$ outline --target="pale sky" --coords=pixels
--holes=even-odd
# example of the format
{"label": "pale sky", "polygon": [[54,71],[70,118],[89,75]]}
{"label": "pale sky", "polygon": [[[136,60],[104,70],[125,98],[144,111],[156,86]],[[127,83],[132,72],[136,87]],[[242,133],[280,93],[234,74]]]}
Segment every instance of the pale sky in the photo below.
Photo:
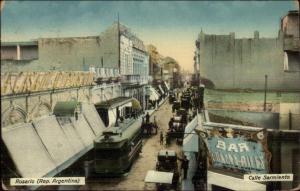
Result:
{"label": "pale sky", "polygon": [[119,13],[121,23],[129,27],[135,33],[147,44],[154,44],[162,55],[172,57],[177,60],[184,69],[192,71],[193,67],[193,59],[195,47],[195,41],[201,29],[208,34],[228,34],[235,31],[237,37],[253,37],[253,32],[257,29],[260,33],[260,37],[276,37],[279,29],[280,18],[285,15],[287,11],[297,9],[295,1],[184,1],[7,1],[1,13],[1,41],[23,41],[45,37],[91,36],[98,35],[117,20],[117,14]]}

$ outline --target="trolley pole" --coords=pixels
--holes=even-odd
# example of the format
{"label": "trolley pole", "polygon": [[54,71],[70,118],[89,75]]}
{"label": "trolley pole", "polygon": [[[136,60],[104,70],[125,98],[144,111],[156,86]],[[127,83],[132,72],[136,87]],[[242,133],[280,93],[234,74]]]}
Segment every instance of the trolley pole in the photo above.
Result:
{"label": "trolley pole", "polygon": [[268,77],[269,76],[265,75],[265,82],[264,95],[264,111],[266,111],[266,106],[267,92],[267,81]]}

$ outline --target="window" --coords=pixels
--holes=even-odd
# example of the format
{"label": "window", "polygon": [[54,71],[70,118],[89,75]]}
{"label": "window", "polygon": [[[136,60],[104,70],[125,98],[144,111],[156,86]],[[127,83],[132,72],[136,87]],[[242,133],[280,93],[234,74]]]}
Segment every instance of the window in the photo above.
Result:
{"label": "window", "polygon": [[1,60],[31,60],[38,59],[38,45],[33,43],[34,44],[22,45],[17,44],[11,45],[1,45]]}

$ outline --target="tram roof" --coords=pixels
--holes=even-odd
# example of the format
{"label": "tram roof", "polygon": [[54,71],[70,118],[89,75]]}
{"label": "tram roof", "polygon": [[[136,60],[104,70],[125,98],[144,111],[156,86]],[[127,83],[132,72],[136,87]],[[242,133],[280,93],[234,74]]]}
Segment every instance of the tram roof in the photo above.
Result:
{"label": "tram roof", "polygon": [[[95,143],[105,143],[104,139],[104,135],[105,133],[109,134],[111,131],[111,135],[109,137],[110,141],[109,139],[108,143],[115,143],[117,144],[121,142],[126,139],[131,139],[132,136],[135,135],[136,132],[141,129],[141,125],[142,121],[140,117],[139,119],[135,120],[130,120],[127,122],[123,124],[121,122],[119,127],[111,127],[105,130],[104,130],[102,135],[95,139]],[[117,146],[121,146],[123,143],[120,145]],[[112,146],[111,144],[110,146]]]}

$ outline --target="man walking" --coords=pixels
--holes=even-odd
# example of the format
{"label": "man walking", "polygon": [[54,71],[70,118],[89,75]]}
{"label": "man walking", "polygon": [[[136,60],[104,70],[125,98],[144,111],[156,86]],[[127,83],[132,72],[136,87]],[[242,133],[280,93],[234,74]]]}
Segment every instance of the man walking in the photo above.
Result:
{"label": "man walking", "polygon": [[150,122],[150,117],[149,112],[147,112],[146,117],[146,124],[149,124]]}
{"label": "man walking", "polygon": [[164,137],[163,136],[163,132],[161,130],[160,135],[160,145],[163,145],[163,141]]}
{"label": "man walking", "polygon": [[184,176],[183,179],[186,179],[187,177],[188,168],[189,164],[189,160],[188,160],[186,155],[185,154],[183,159],[178,158],[179,161],[180,159],[181,163],[181,170],[182,168],[184,172]]}
{"label": "man walking", "polygon": [[158,132],[158,126],[156,120],[156,116],[154,116],[154,120],[153,125],[155,129],[155,136]]}

